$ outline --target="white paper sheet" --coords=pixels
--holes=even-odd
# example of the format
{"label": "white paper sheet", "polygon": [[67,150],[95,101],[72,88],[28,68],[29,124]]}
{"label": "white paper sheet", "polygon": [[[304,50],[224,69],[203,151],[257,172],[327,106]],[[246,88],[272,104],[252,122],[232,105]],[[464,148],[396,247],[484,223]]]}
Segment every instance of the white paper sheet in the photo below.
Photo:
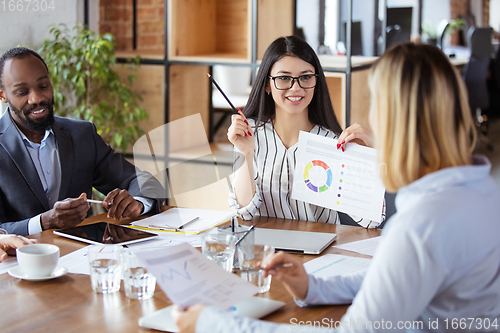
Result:
{"label": "white paper sheet", "polygon": [[353,215],[380,222],[382,217],[383,202],[385,189],[379,177],[379,173],[375,150],[355,144],[348,143],[345,152],[336,149],[337,140],[332,139],[301,131],[299,136],[296,168],[294,172],[294,180],[291,198]]}
{"label": "white paper sheet", "polygon": [[339,275],[347,275],[362,272],[366,272],[371,262],[371,259],[362,258],[333,254],[327,254],[310,261],[304,264],[305,269],[308,274],[311,274],[317,277],[327,277]]}
{"label": "white paper sheet", "polygon": [[0,263],[0,274],[2,274],[6,273],[12,268],[18,265],[17,262],[17,258],[14,256],[8,256],[7,259]]}
{"label": "white paper sheet", "polygon": [[134,251],[149,251],[169,246],[177,245],[183,243],[187,243],[194,247],[201,247],[201,236],[195,235],[191,235],[171,233],[159,233],[159,239],[157,239],[136,243],[127,245],[128,247]]}
{"label": "white paper sheet", "polygon": [[[195,218],[199,218],[197,220],[191,223],[182,229],[182,233],[193,234],[197,234],[230,220],[230,219],[235,213],[228,211],[204,210],[200,209],[172,208],[166,211],[141,220],[132,222],[132,226],[139,227],[149,227],[150,225],[177,228],[183,224]],[[150,229],[151,232],[156,232],[154,229]]]}
{"label": "white paper sheet", "polygon": [[182,308],[198,304],[212,305],[224,309],[257,293],[258,288],[235,275],[225,271],[220,267],[203,256],[198,250],[186,243],[167,247],[155,251],[141,252],[136,254],[146,267],[156,278],[159,285],[172,302]]}
{"label": "white paper sheet", "polygon": [[60,258],[58,264],[67,268],[69,273],[81,274],[90,275],[90,271],[89,266],[87,255],[87,250],[88,246],[70,253]]}
{"label": "white paper sheet", "polygon": [[367,239],[362,240],[344,244],[338,245],[333,246],[333,247],[362,254],[373,256],[375,252],[380,240],[380,236],[378,237],[374,237]]}

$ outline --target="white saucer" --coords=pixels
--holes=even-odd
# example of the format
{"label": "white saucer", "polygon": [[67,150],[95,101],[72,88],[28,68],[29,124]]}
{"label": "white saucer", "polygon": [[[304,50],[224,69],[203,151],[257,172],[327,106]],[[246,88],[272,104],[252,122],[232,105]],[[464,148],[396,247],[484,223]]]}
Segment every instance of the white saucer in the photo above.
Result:
{"label": "white saucer", "polygon": [[37,277],[29,277],[24,273],[20,267],[21,266],[15,266],[8,271],[8,274],[16,278],[32,281],[36,281],[47,280],[57,278],[65,275],[69,271],[63,266],[57,266],[55,270],[49,276]]}

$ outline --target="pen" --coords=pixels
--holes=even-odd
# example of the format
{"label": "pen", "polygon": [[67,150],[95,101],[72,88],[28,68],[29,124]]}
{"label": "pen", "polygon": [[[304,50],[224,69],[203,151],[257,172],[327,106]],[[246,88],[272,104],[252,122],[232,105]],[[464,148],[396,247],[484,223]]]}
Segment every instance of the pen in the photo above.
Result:
{"label": "pen", "polygon": [[235,247],[237,247],[244,239],[255,227],[256,226],[255,224],[251,226],[243,235],[235,244]]}
{"label": "pen", "polygon": [[[245,273],[258,272],[264,270],[264,267],[257,267],[255,268],[242,268],[244,269],[238,268],[234,268],[232,269],[232,273]],[[293,263],[287,263],[283,264],[280,264],[276,265],[269,269],[276,269],[281,268],[292,267],[293,265]]]}
{"label": "pen", "polygon": [[98,204],[102,204],[103,201],[88,199],[87,198],[87,202],[92,203]]}
{"label": "pen", "polygon": [[207,75],[218,90],[219,90],[223,97],[224,97],[231,107],[233,111],[233,113],[238,114],[238,111],[220,87],[214,79],[208,72]]}
{"label": "pen", "polygon": [[[89,199],[87,199],[88,204],[89,203],[100,204],[104,203],[104,201]],[[112,204],[112,202],[108,204],[108,206],[109,208]]]}
{"label": "pen", "polygon": [[179,230],[183,229],[185,227],[193,222],[197,221],[199,218],[200,217],[196,217],[192,219],[183,224],[177,228],[176,227],[176,231]]}

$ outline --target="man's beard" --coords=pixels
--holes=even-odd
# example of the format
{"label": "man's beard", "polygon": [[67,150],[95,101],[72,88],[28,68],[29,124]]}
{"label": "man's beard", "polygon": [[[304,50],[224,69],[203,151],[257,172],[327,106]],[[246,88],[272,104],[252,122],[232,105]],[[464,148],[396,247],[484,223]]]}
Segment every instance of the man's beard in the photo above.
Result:
{"label": "man's beard", "polygon": [[[33,105],[22,110],[22,111],[16,108],[9,102],[9,108],[16,114],[18,119],[29,129],[36,132],[43,132],[51,126],[54,122],[54,118],[53,109],[54,101],[53,97],[51,102],[42,102],[38,104]],[[42,119],[32,120],[28,117],[32,110],[39,107],[39,106],[46,107],[49,111],[47,116]]]}

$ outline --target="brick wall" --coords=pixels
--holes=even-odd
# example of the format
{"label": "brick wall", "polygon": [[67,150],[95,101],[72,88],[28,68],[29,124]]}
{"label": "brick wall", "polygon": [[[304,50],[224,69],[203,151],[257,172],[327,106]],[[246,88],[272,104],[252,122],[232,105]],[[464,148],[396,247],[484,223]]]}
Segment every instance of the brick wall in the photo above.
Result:
{"label": "brick wall", "polygon": [[[146,52],[160,53],[164,53],[164,0],[136,0],[136,16],[137,50]],[[133,0],[100,0],[100,18],[99,27],[100,33],[112,33],[116,39],[116,51],[129,51],[133,49]]]}
{"label": "brick wall", "polygon": [[483,7],[482,16],[483,27],[489,27],[490,9],[490,0],[483,0]]}
{"label": "brick wall", "polygon": [[[469,0],[450,0],[450,19],[456,19],[460,16],[464,16],[470,12],[470,5]],[[459,36],[457,31],[456,31],[452,34],[451,39],[451,45],[458,45],[459,43]]]}

